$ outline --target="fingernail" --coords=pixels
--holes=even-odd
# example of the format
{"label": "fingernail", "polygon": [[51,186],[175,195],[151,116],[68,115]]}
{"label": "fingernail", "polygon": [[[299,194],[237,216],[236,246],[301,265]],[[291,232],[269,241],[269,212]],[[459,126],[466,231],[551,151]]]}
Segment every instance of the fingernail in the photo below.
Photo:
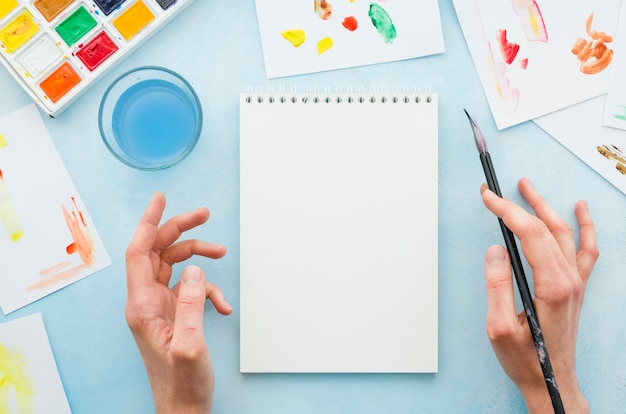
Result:
{"label": "fingernail", "polygon": [[198,284],[202,278],[202,273],[201,269],[195,266],[188,266],[183,273],[182,278],[183,282],[187,284]]}
{"label": "fingernail", "polygon": [[490,247],[487,251],[486,257],[486,261],[488,264],[495,265],[502,263],[505,259],[504,249],[500,246],[495,245]]}

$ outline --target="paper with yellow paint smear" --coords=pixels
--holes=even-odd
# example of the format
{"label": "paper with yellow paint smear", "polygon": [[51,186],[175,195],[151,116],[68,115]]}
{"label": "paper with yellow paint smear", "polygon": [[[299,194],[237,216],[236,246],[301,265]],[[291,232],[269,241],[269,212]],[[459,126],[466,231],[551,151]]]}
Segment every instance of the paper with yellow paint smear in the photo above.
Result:
{"label": "paper with yellow paint smear", "polygon": [[7,183],[13,208],[24,234],[15,242],[0,224],[0,305],[5,314],[20,308],[110,265],[111,261],[83,202],[57,151],[44,123],[35,105],[30,105],[0,120],[0,133],[7,145],[0,149],[0,169]]}
{"label": "paper with yellow paint smear", "polygon": [[43,319],[41,314],[37,313],[32,315],[0,324],[0,414],[67,414],[71,412],[48,338]]}
{"label": "paper with yellow paint smear", "polygon": [[[615,46],[607,40],[615,34],[618,24],[620,0],[607,0],[601,4],[584,0],[572,0],[565,2],[545,0],[453,0],[454,7],[473,60],[474,65],[465,69],[468,75],[477,72],[498,128],[503,129],[554,112],[607,93],[611,66],[610,57]],[[599,46],[593,54],[600,58],[597,62],[572,51],[577,44]]]}
{"label": "paper with yellow paint smear", "polygon": [[445,52],[438,0],[403,1],[325,0],[295,1],[290,0],[255,0],[267,78],[273,78],[416,58]]}

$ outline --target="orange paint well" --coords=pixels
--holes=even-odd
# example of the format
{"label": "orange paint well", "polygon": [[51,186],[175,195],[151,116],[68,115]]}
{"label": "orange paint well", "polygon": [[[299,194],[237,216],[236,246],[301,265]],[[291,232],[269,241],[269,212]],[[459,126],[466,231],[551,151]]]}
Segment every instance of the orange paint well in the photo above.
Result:
{"label": "orange paint well", "polygon": [[40,83],[40,86],[50,100],[55,103],[68,93],[76,85],[81,82],[81,78],[67,61]]}
{"label": "orange paint well", "polygon": [[71,4],[73,3],[73,0],[35,0],[34,5],[49,23],[51,21],[58,15]]}

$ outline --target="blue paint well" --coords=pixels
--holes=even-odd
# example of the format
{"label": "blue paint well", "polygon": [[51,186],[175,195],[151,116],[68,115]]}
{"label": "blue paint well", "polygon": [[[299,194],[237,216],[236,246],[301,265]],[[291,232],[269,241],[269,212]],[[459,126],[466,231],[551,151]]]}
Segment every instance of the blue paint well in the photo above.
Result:
{"label": "blue paint well", "polygon": [[104,13],[104,14],[108,16],[109,14],[127,0],[94,0],[94,1],[98,6]]}

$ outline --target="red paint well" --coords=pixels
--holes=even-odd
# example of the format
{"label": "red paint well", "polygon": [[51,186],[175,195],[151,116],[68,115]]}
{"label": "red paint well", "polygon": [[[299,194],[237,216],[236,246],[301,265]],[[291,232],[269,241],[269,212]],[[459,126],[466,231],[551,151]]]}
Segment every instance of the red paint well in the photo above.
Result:
{"label": "red paint well", "polygon": [[104,30],[99,34],[76,53],[76,55],[91,72],[99,66],[118,50],[120,49]]}

